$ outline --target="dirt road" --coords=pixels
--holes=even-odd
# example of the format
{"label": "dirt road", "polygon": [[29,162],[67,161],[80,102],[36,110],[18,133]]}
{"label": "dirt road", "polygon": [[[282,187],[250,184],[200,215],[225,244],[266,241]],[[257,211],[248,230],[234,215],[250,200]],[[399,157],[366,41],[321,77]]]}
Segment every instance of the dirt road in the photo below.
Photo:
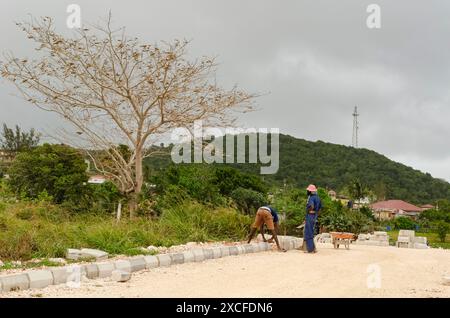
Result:
{"label": "dirt road", "polygon": [[431,249],[427,250],[399,249],[391,247],[351,246],[350,250],[334,250],[330,244],[319,244],[319,253],[312,255],[297,251],[290,251],[286,253],[268,252],[227,257],[200,263],[191,263],[135,273],[130,281],[122,284],[106,280],[92,280],[82,283],[81,288],[70,288],[64,285],[54,286],[41,290],[14,292],[1,296],[14,297],[234,297],[450,297],[450,287],[442,284],[443,275],[450,275],[450,250]]}

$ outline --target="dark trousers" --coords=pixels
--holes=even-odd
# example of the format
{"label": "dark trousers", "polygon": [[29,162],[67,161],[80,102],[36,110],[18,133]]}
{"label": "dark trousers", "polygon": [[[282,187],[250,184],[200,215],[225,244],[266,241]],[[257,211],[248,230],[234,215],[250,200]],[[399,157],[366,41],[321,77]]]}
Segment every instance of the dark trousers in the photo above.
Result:
{"label": "dark trousers", "polygon": [[305,223],[304,240],[306,243],[306,247],[308,252],[311,252],[315,250],[314,237],[315,231],[315,227],[317,220],[317,214],[315,213],[307,213]]}

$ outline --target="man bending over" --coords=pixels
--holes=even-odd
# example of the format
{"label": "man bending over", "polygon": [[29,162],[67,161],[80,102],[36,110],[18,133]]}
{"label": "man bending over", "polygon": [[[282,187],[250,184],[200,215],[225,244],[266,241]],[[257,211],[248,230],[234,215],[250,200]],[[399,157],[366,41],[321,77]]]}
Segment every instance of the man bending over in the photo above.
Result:
{"label": "man bending over", "polygon": [[281,248],[278,240],[277,233],[278,226],[279,220],[277,212],[274,208],[267,206],[263,206],[258,209],[250,234],[248,238],[248,243],[250,243],[257,230],[259,229],[262,236],[264,242],[267,242],[264,235],[264,223],[272,233],[272,237],[269,241],[275,240],[277,246],[279,251],[287,252],[286,250]]}

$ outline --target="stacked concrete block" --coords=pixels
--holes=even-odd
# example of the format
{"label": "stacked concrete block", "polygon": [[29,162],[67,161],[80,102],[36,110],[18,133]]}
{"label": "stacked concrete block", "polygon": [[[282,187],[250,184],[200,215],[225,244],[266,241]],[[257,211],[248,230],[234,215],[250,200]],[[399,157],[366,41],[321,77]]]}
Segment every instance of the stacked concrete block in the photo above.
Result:
{"label": "stacked concrete block", "polygon": [[159,261],[157,257],[155,256],[145,256],[143,257],[146,264],[146,269],[148,269],[155,268],[159,266]]}
{"label": "stacked concrete block", "polygon": [[172,253],[170,254],[171,260],[171,264],[183,264],[184,262],[184,255],[181,253]]}
{"label": "stacked concrete block", "polygon": [[413,248],[418,249],[427,249],[430,247],[426,244],[418,243],[414,243],[413,246]]}
{"label": "stacked concrete block", "polygon": [[410,239],[410,241],[414,241],[415,237],[415,231],[413,230],[400,230],[399,232],[399,236],[409,237]]}
{"label": "stacked concrete block", "polygon": [[397,240],[396,245],[398,248],[410,248],[411,246],[411,242],[409,237],[407,236],[398,236]]}
{"label": "stacked concrete block", "polygon": [[103,263],[98,263],[96,264],[98,268],[98,277],[101,278],[106,278],[111,276],[113,271],[115,270],[114,264],[111,262],[101,262]]}
{"label": "stacked concrete block", "polygon": [[35,271],[31,271],[27,273],[29,282],[29,288],[34,289],[39,289],[44,288],[54,283],[54,279],[51,271],[47,270],[39,270]]}
{"label": "stacked concrete block", "polygon": [[427,238],[425,237],[415,237],[414,242],[415,243],[423,244],[427,245]]}
{"label": "stacked concrete block", "polygon": [[397,243],[396,241],[396,246],[400,248],[414,248],[415,236],[415,231],[411,230],[400,230],[398,236]]}
{"label": "stacked concrete block", "polygon": [[332,238],[330,233],[321,233],[316,236],[316,239],[318,243],[332,243]]}
{"label": "stacked concrete block", "polygon": [[377,241],[379,246],[389,246],[389,237],[387,233],[388,232],[380,231],[375,231],[373,235],[371,235],[370,240],[375,241]]}
{"label": "stacked concrete block", "polygon": [[376,231],[372,234],[359,234],[357,239],[354,244],[360,245],[379,246],[389,246],[389,237],[387,233],[387,232],[380,231]]}
{"label": "stacked concrete block", "polygon": [[13,275],[9,275],[1,277],[0,278],[2,289],[3,292],[7,292],[17,290],[23,290],[28,289],[30,288],[30,284],[29,279],[27,274],[17,274]]}
{"label": "stacked concrete block", "polygon": [[411,230],[400,230],[396,244],[397,247],[402,248],[428,249],[429,248],[427,244],[427,238],[425,237],[416,237],[415,235],[415,231]]}
{"label": "stacked concrete block", "polygon": [[138,257],[134,257],[129,259],[131,270],[131,272],[135,272],[140,271],[146,269],[147,264],[144,258],[145,257],[139,256]]}
{"label": "stacked concrete block", "polygon": [[157,255],[157,257],[159,261],[159,266],[162,267],[170,266],[172,261],[170,255],[168,254],[159,254],[161,255]]}

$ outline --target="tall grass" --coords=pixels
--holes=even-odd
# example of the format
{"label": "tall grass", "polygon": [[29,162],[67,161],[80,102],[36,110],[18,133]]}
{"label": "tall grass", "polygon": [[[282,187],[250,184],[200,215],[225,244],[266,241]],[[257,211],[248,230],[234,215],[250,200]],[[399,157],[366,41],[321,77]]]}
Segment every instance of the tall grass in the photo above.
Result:
{"label": "tall grass", "polygon": [[71,215],[60,207],[46,203],[21,202],[12,204],[0,202],[0,260],[26,260],[36,257],[63,257],[67,248],[79,248],[86,247],[100,249],[112,254],[124,254],[131,255],[136,254],[136,248],[149,245],[166,246],[194,241],[236,240],[244,238],[247,233],[251,221],[249,217],[240,214],[229,208],[213,208],[193,202],[185,202],[176,207],[164,210],[158,221],[145,218],[125,219],[118,223],[109,215],[96,215],[91,214]]}

